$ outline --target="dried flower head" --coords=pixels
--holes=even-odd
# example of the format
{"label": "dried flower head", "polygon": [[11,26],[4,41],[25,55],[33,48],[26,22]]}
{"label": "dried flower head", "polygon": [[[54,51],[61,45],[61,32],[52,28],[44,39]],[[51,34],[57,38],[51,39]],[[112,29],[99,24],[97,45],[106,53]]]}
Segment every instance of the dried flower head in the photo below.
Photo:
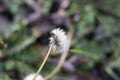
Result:
{"label": "dried flower head", "polygon": [[62,53],[66,52],[69,48],[69,41],[66,34],[65,33],[62,29],[58,28],[56,29],[55,29],[51,31],[50,44],[53,43],[54,43],[53,47],[52,48],[52,52],[55,53]]}
{"label": "dried flower head", "polygon": [[[26,80],[33,80],[33,79],[35,75],[35,73],[33,73],[28,75],[23,79]],[[43,80],[45,79],[41,76],[43,75],[38,75],[36,78],[36,80]]]}

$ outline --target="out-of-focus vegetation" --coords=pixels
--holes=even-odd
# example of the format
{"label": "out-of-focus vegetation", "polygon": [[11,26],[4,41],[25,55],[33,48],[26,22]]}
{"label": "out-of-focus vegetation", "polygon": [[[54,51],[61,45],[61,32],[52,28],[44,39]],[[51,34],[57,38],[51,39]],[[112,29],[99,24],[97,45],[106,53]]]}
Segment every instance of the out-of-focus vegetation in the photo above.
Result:
{"label": "out-of-focus vegetation", "polygon": [[[120,80],[120,0],[0,0],[0,80],[23,80],[26,75],[36,72],[40,64],[43,59],[43,55],[46,51],[48,46],[50,34],[48,33],[53,29],[59,27],[63,29],[67,32],[72,25],[75,30],[72,41],[71,47],[67,59],[58,74],[57,74],[50,80]],[[48,75],[55,67],[59,60],[60,54],[58,55],[49,57],[41,73],[44,76]]]}

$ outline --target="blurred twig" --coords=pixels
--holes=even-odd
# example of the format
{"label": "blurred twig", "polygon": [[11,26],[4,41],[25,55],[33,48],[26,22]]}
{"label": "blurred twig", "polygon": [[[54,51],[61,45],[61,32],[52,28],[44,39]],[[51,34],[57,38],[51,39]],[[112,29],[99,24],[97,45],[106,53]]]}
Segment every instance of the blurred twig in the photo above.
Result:
{"label": "blurred twig", "polygon": [[106,67],[106,72],[111,76],[115,79],[113,80],[120,80],[120,79],[117,75],[117,73],[116,75],[110,67]]}

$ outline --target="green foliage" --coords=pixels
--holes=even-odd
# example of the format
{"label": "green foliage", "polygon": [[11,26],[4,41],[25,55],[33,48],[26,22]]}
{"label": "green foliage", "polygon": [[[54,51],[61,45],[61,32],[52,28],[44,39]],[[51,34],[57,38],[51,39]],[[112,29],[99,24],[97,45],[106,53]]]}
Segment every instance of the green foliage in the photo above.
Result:
{"label": "green foliage", "polygon": [[[77,61],[75,61],[71,62],[71,64],[75,69],[76,73],[82,72],[91,75],[91,70],[95,70],[94,69],[97,63],[102,63],[102,67],[101,70],[103,70],[115,80],[119,80],[119,76],[113,71],[113,68],[119,69],[117,70],[120,71],[120,8],[120,0],[71,0],[70,6],[64,9],[59,8],[55,13],[51,14],[49,14],[49,10],[52,5],[53,0],[21,0],[23,1],[17,0],[3,0],[4,4],[0,6],[0,80],[23,80],[24,77],[29,74],[34,73],[35,73],[43,57],[41,56],[44,51],[45,53],[46,47],[47,46],[48,47],[47,41],[49,35],[46,33],[49,33],[51,29],[56,28],[55,26],[63,25],[62,27],[66,29],[67,29],[71,28],[68,26],[73,26],[74,24],[75,31],[73,37],[71,46],[68,57],[66,61],[67,61],[71,60],[71,56],[77,56]],[[43,68],[42,72],[45,76],[51,72],[55,67],[56,62],[52,61],[53,62],[48,62],[46,63],[44,68]],[[76,14],[74,13],[78,13],[80,20],[74,23],[74,21],[71,16]],[[59,75],[63,76],[64,78],[64,74],[69,76],[69,71],[65,73],[61,70]],[[14,76],[11,76],[11,74],[17,72],[19,75],[19,79],[16,78],[17,74],[14,74]],[[84,64],[81,63],[83,62],[76,62],[79,61],[83,61],[84,63],[84,59],[89,60]],[[58,56],[52,56],[54,57],[49,57],[53,59],[55,59],[54,58],[58,60]],[[56,9],[59,2],[53,7]],[[39,36],[35,37],[36,32]],[[37,28],[37,30],[33,31],[33,30]],[[75,74],[78,76],[79,78],[79,74]],[[100,78],[100,79],[104,80],[108,79],[104,79]],[[63,24],[58,24],[59,22]],[[45,46],[41,44],[46,44]],[[11,20],[11,16],[13,17]],[[78,67],[75,66],[78,65]],[[66,77],[65,80],[67,80]],[[95,71],[98,72],[100,71]]]}
{"label": "green foliage", "polygon": [[80,54],[81,55],[85,55],[83,56],[89,57],[95,61],[100,61],[101,57],[95,54],[93,54],[89,52],[84,51],[79,49],[72,49],[71,52]]}

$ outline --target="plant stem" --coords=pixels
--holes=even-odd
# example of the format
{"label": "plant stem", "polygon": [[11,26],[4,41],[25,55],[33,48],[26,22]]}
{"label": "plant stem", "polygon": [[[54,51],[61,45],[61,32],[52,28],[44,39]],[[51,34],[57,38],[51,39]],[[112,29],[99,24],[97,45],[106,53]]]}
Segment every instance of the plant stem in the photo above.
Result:
{"label": "plant stem", "polygon": [[53,42],[50,46],[50,47],[46,55],[46,56],[43,61],[41,65],[36,73],[36,74],[33,79],[34,80],[35,80],[38,75],[42,69],[50,53],[53,45],[55,44]]}

